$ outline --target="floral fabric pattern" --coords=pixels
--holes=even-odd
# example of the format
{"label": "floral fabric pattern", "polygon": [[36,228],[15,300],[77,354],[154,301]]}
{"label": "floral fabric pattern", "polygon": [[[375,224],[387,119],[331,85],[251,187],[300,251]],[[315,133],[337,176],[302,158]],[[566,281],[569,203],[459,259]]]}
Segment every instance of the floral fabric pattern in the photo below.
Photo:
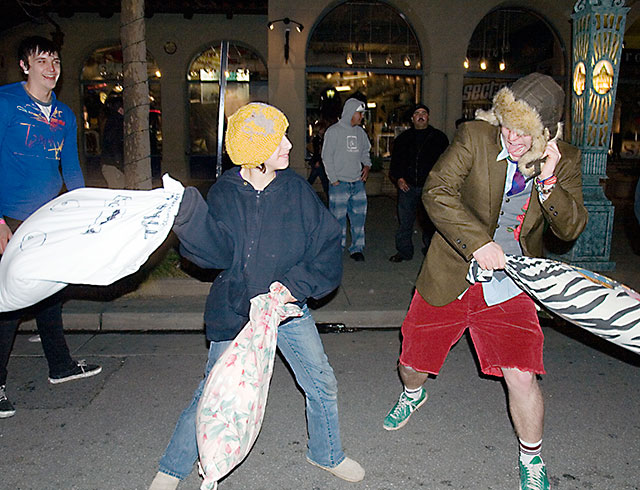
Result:
{"label": "floral fabric pattern", "polygon": [[516,216],[516,218],[519,224],[515,227],[509,227],[506,229],[510,232],[513,232],[514,236],[514,240],[519,241],[520,234],[523,221],[530,202],[530,196],[521,209],[522,213]]}
{"label": "floral fabric pattern", "polygon": [[275,282],[271,285],[269,293],[257,296],[251,300],[250,320],[227,349],[220,357],[209,373],[197,410],[196,425],[200,472],[204,479],[200,490],[217,489],[217,482],[228,473],[247,456],[259,433],[267,400],[277,344],[277,327],[284,318],[302,316],[302,309],[292,304],[284,304],[284,298],[288,291],[282,284]]}

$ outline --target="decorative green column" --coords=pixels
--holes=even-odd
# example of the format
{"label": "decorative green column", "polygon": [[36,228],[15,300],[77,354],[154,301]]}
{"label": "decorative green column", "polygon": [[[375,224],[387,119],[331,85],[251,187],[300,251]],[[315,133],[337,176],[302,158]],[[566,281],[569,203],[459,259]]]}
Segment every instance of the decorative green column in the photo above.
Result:
{"label": "decorative green column", "polygon": [[612,123],[626,15],[629,9],[624,6],[624,0],[580,0],[574,5],[573,22],[573,49],[571,95],[571,142],[582,151],[583,190],[585,205],[589,213],[589,221],[585,230],[570,251],[558,258],[587,269],[604,271],[614,269],[616,263],[609,261],[613,228],[614,207],[604,194],[600,180],[606,178],[607,155],[610,143]]}

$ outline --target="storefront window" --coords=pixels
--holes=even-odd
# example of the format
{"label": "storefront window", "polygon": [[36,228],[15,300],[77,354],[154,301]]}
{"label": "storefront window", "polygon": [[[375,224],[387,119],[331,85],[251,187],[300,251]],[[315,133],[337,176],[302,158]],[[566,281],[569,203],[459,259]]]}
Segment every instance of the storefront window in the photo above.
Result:
{"label": "storefront window", "polygon": [[[265,63],[259,55],[251,49],[240,44],[227,41],[223,41],[214,45],[197,55],[190,65],[187,75],[189,100],[190,173],[192,178],[210,180],[215,179],[218,157],[218,149],[223,144],[219,139],[218,123],[222,114],[226,118],[247,102],[268,100],[268,78]],[[221,56],[224,50],[227,54],[226,69],[221,69]],[[225,156],[221,155],[223,169],[230,165]],[[223,85],[225,89],[221,105],[220,90]]]}
{"label": "storefront window", "polygon": [[[120,44],[95,50],[84,62],[81,78],[82,95],[83,99],[82,138],[80,151],[84,154],[86,165],[86,177],[89,182],[99,182],[104,179],[101,169],[102,165],[111,165],[123,171],[124,156],[123,151],[123,129],[122,82],[123,78],[122,67],[122,52]],[[162,134],[160,88],[161,73],[152,56],[147,53],[147,67],[149,82],[150,111],[149,116],[152,174],[155,179],[160,177],[162,152]]]}
{"label": "storefront window", "polygon": [[373,1],[349,1],[338,6],[325,15],[315,28],[309,39],[306,58],[307,72],[307,133],[309,140],[321,128],[334,123],[339,118],[344,102],[352,96],[367,102],[368,109],[364,124],[372,143],[372,153],[374,157],[389,157],[392,138],[409,125],[412,107],[420,97],[420,83],[422,72],[422,56],[416,36],[404,15],[385,3]]}
{"label": "storefront window", "polygon": [[483,18],[474,31],[469,44],[466,57],[461,63],[466,70],[463,89],[463,119],[473,119],[476,110],[489,108],[494,95],[501,88],[510,84],[517,79],[533,72],[539,72],[553,76],[560,85],[564,87],[565,67],[564,51],[557,36],[539,15],[524,9],[505,8],[492,11]]}
{"label": "storefront window", "polygon": [[625,48],[622,51],[620,66],[620,76],[617,89],[613,126],[613,154],[623,159],[636,160],[640,159],[640,43],[636,43],[635,47]]}

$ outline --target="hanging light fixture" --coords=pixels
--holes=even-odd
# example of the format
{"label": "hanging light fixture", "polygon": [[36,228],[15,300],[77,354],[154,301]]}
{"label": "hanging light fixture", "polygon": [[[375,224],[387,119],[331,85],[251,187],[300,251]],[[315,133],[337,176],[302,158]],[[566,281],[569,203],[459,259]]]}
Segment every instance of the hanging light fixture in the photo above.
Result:
{"label": "hanging light fixture", "polygon": [[352,65],[353,64],[353,60],[352,53],[350,52],[348,52],[345,60],[348,65]]}
{"label": "hanging light fixture", "polygon": [[389,52],[385,60],[385,62],[388,66],[389,65],[393,64],[393,60],[391,55]]}
{"label": "hanging light fixture", "polygon": [[503,14],[503,20],[502,39],[501,56],[501,60],[499,64],[499,71],[505,71],[506,67],[505,57],[507,33],[507,18],[508,12],[505,11]]}
{"label": "hanging light fixture", "polygon": [[404,66],[408,67],[411,66],[411,60],[408,54],[403,57],[403,62]]}
{"label": "hanging light fixture", "polygon": [[486,38],[487,28],[486,17],[483,21],[484,27],[483,36],[483,40],[482,57],[479,64],[481,70],[485,71],[487,69],[486,50]]}
{"label": "hanging light fixture", "polygon": [[469,58],[467,57],[466,56],[463,62],[463,67],[466,69],[468,69],[470,65]]}

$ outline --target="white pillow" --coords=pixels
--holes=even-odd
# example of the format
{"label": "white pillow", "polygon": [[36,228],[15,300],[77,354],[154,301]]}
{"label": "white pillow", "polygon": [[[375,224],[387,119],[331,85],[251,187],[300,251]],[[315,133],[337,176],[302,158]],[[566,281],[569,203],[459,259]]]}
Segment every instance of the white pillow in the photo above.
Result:
{"label": "white pillow", "polygon": [[64,194],[44,205],[22,223],[10,241],[0,261],[0,312],[20,309],[34,304],[62,289],[68,284],[107,285],[136,271],[163,242],[172,228],[184,191],[182,184],[165,174],[163,178],[164,187],[148,191],[90,188],[79,188]]}

